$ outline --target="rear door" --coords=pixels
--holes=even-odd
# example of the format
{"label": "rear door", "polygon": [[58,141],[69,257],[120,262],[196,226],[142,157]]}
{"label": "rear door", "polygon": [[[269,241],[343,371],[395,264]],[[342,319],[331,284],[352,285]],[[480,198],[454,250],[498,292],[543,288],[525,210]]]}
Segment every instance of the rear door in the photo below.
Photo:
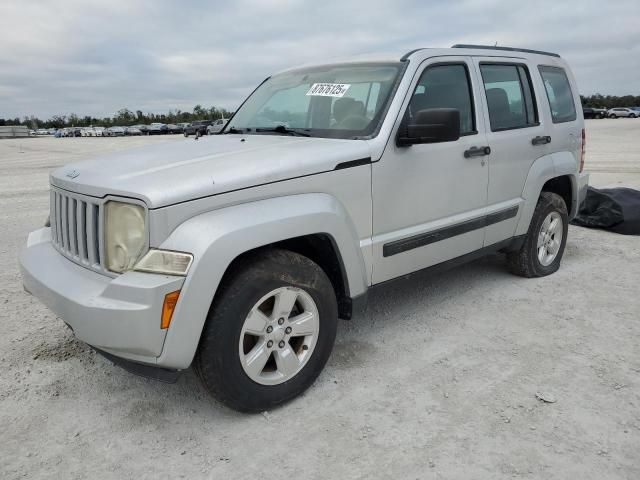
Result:
{"label": "rear door", "polygon": [[544,93],[536,91],[532,80],[533,66],[523,59],[518,58],[474,57],[475,66],[482,83],[482,97],[485,104],[483,112],[487,126],[487,137],[491,152],[488,162],[489,184],[487,198],[487,213],[497,221],[489,223],[485,233],[484,246],[489,246],[510,238],[514,235],[522,204],[522,192],[530,168],[534,161],[548,152],[548,144],[554,140],[547,133],[539,112],[537,100]]}

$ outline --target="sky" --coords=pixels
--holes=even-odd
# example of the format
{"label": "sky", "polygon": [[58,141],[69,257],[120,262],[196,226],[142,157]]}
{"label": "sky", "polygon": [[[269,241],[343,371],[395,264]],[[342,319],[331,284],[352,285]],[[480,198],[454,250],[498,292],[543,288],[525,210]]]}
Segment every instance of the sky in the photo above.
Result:
{"label": "sky", "polygon": [[48,0],[0,0],[0,118],[34,115],[44,119],[59,114],[110,116],[122,108],[159,113],[173,109],[190,110],[197,104],[235,109],[262,79],[282,69],[304,63],[379,51],[407,51],[420,47],[448,47],[456,43],[492,44],[546,50],[560,53],[570,63],[582,94],[640,95],[640,0],[582,0],[554,1],[474,0],[460,1],[400,0],[380,2],[373,0],[306,1],[286,0]]}

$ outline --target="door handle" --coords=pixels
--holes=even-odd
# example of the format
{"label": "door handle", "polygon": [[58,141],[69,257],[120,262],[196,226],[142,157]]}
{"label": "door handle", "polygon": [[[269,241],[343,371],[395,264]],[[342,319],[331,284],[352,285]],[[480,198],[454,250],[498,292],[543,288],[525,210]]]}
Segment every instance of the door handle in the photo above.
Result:
{"label": "door handle", "polygon": [[489,155],[491,152],[491,148],[488,146],[485,146],[481,147],[472,147],[464,152],[464,158],[479,157]]}
{"label": "door handle", "polygon": [[551,137],[549,136],[537,136],[531,140],[532,145],[536,146],[537,145],[543,145],[547,144],[551,142]]}

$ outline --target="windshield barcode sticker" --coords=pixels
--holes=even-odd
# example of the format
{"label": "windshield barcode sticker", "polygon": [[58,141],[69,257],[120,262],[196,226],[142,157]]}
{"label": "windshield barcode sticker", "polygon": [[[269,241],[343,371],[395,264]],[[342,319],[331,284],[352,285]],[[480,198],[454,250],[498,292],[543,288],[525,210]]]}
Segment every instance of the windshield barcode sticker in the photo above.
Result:
{"label": "windshield barcode sticker", "polygon": [[311,96],[342,97],[346,93],[351,84],[320,83],[314,83],[306,94],[307,96]]}

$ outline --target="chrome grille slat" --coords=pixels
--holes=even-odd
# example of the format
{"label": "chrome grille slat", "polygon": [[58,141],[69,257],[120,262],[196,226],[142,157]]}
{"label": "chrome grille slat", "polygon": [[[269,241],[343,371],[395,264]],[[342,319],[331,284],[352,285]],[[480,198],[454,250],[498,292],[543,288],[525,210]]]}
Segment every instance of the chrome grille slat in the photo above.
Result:
{"label": "chrome grille slat", "polygon": [[61,246],[63,250],[68,250],[68,244],[69,240],[68,235],[68,220],[67,215],[68,211],[67,204],[67,197],[61,195],[60,209],[61,213],[62,235],[62,241]]}
{"label": "chrome grille slat", "polygon": [[52,186],[50,207],[51,223],[51,235],[52,243],[61,254],[73,261],[100,273],[110,273],[105,270],[102,238],[103,204],[99,199],[65,191]]}
{"label": "chrome grille slat", "polygon": [[77,244],[76,211],[76,200],[73,198],[68,198],[67,202],[68,204],[68,217],[69,223],[68,227],[69,233],[69,253],[73,256],[77,256]]}
{"label": "chrome grille slat", "polygon": [[61,212],[60,205],[61,199],[60,195],[55,191],[55,215],[57,228],[56,226],[56,244],[58,245],[62,244],[62,233]]}
{"label": "chrome grille slat", "polygon": [[88,257],[90,265],[94,265],[98,264],[98,254],[97,256],[98,245],[95,228],[94,226],[97,220],[95,213],[95,205],[91,204],[87,204],[87,229]]}
{"label": "chrome grille slat", "polygon": [[77,201],[76,208],[76,230],[77,246],[78,254],[79,258],[83,261],[87,258],[86,231],[86,219],[85,214],[86,202],[81,201]]}
{"label": "chrome grille slat", "polygon": [[98,247],[97,251],[98,257],[98,262],[101,267],[105,268],[104,260],[104,256],[101,252],[105,252],[103,243],[104,237],[103,231],[104,219],[104,209],[100,208],[98,211],[98,221],[96,226],[96,230],[98,238]]}

